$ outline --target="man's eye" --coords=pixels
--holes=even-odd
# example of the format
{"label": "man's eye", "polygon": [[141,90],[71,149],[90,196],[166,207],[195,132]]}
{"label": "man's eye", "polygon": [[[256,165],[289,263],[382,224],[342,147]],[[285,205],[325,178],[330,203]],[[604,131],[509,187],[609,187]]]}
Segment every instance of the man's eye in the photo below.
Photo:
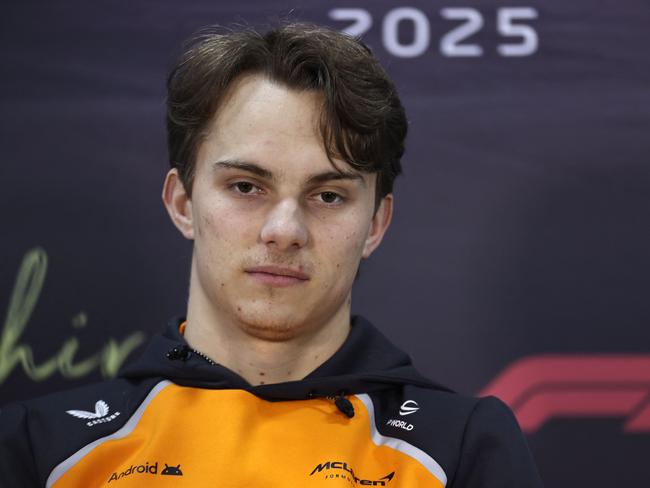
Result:
{"label": "man's eye", "polygon": [[244,181],[239,182],[235,183],[231,186],[236,189],[236,191],[243,194],[247,194],[254,193],[257,188],[254,184]]}
{"label": "man's eye", "polygon": [[326,191],[328,192],[324,192],[320,193],[320,197],[323,202],[328,204],[332,204],[341,203],[343,199],[344,198],[340,195],[334,192]]}

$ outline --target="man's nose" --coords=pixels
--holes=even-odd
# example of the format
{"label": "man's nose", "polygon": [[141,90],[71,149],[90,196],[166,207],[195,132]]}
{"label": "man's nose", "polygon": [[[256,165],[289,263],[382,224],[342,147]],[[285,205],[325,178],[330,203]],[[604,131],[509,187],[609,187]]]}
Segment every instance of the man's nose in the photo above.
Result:
{"label": "man's nose", "polygon": [[261,230],[260,237],[263,243],[276,247],[279,250],[299,249],[307,244],[309,237],[308,230],[303,219],[303,213],[298,203],[293,199],[286,198],[280,201],[271,209],[267,217]]}

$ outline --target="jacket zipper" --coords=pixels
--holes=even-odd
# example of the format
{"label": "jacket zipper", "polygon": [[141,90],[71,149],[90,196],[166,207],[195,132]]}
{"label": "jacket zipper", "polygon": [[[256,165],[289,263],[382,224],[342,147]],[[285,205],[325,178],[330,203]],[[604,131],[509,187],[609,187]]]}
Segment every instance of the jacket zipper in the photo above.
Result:
{"label": "jacket zipper", "polygon": [[186,345],[180,345],[182,346],[177,346],[172,349],[168,351],[166,355],[169,360],[179,360],[186,361],[190,358],[190,353],[194,354],[201,358],[208,363],[213,366],[218,365],[213,360],[203,353]]}
{"label": "jacket zipper", "polygon": [[200,357],[210,364],[211,365],[216,367],[217,363],[203,353],[192,348],[189,348],[189,352],[193,353],[198,356]]}

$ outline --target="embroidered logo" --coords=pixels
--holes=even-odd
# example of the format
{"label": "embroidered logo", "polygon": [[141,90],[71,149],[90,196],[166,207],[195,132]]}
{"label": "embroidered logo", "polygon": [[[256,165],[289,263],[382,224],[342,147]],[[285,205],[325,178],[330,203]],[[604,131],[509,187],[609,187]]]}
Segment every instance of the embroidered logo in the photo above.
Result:
{"label": "embroidered logo", "polygon": [[86,424],[88,426],[92,426],[100,423],[104,423],[112,421],[120,415],[120,412],[116,411],[111,415],[109,415],[110,408],[106,402],[102,400],[98,400],[95,405],[95,411],[91,412],[82,410],[67,410],[66,413],[77,418],[89,420]]}
{"label": "embroidered logo", "polygon": [[[124,478],[135,475],[172,476],[183,476],[180,464],[170,466],[166,463],[146,461],[145,463],[137,465],[131,465],[122,471],[113,472],[107,482],[118,481]],[[144,477],[139,480],[142,483],[146,481],[143,486],[150,486],[149,477]],[[164,468],[159,472],[159,464],[164,464]]]}
{"label": "embroidered logo", "polygon": [[161,473],[161,475],[167,475],[182,476],[183,474],[180,468],[180,463],[176,466],[169,466],[165,463],[165,467]]}
{"label": "embroidered logo", "polygon": [[122,478],[137,474],[143,474],[158,475],[158,462],[153,463],[147,462],[140,465],[132,465],[128,468],[120,472],[113,472],[108,481],[108,483],[122,479]]}
{"label": "embroidered logo", "polygon": [[394,471],[379,479],[364,479],[356,475],[355,472],[348,463],[339,461],[328,461],[319,464],[314,467],[309,476],[319,475],[320,474],[324,475],[324,479],[340,479],[345,480],[354,485],[385,486],[392,480],[395,475],[395,471]]}
{"label": "embroidered logo", "polygon": [[411,400],[407,400],[400,406],[399,413],[402,416],[413,414],[419,410],[419,406],[415,401]]}

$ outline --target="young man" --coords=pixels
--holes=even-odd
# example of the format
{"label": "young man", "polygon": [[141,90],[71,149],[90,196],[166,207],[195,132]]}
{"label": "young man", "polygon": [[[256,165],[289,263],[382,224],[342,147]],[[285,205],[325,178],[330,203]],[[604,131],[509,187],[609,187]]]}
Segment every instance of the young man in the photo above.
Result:
{"label": "young man", "polygon": [[175,226],[194,244],[187,317],[172,321],[164,334],[153,338],[143,356],[129,366],[118,379],[10,407],[0,413],[0,485],[5,486],[92,487],[97,486],[267,486],[518,487],[541,486],[525,442],[509,409],[495,398],[476,399],[460,396],[418,375],[409,359],[362,317],[350,318],[351,289],[360,262],[377,248],[392,219],[392,182],[399,173],[407,122],[395,88],[370,52],[360,42],[323,28],[294,23],[263,35],[250,31],[205,35],[197,40],[172,71],[168,84],[168,131],[171,166],[163,188],[163,201]]}

